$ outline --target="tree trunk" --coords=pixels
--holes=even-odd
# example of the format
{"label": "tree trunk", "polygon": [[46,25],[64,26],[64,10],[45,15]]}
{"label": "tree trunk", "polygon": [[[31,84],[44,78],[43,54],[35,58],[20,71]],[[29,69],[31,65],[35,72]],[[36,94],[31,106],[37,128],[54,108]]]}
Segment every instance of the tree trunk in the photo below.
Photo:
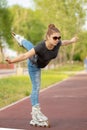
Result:
{"label": "tree trunk", "polygon": [[70,58],[70,61],[72,64],[73,60],[74,53],[75,47],[75,42],[74,44],[73,42],[72,47]]}
{"label": "tree trunk", "polygon": [[4,47],[0,46],[0,62],[3,62],[4,61],[4,57],[3,48]]}

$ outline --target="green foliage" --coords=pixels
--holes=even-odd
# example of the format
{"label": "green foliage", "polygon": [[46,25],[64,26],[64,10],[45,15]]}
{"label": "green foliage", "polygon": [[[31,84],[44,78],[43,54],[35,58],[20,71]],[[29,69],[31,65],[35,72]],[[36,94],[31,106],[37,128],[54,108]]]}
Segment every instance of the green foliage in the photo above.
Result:
{"label": "green foliage", "polygon": [[[7,4],[6,0],[2,1],[4,0],[1,0],[0,3],[0,45],[2,45],[3,41],[9,42],[7,43],[10,44],[11,42],[9,33],[10,35],[11,32],[11,24],[10,13],[7,7],[6,2]],[[3,40],[2,41],[2,39],[3,39]]]}
{"label": "green foliage", "polygon": [[29,32],[28,36],[29,34],[28,38],[30,36],[29,40],[34,44],[36,44],[41,41],[42,41],[44,33],[44,28],[45,28],[43,24],[37,19],[37,20],[34,19],[32,20],[28,23]]}
{"label": "green foliage", "polygon": [[23,76],[17,77],[18,76],[13,76],[11,77],[0,79],[0,108],[2,103],[2,107],[4,105],[6,105],[10,103],[14,102],[26,96],[26,94],[30,94],[31,90],[31,86],[30,81],[28,77],[29,76]]}
{"label": "green foliage", "polygon": [[[9,9],[11,13],[12,19],[12,31],[16,33],[17,34],[19,34],[23,36],[27,39],[29,40],[34,44],[36,44],[43,39],[44,31],[44,24],[41,23],[40,18],[39,20],[36,14],[33,10],[23,8],[19,6],[16,5],[14,6]],[[20,51],[18,52],[22,52],[25,51],[21,48],[17,48],[19,47],[15,44],[13,44],[13,47],[14,49]],[[15,43],[15,40],[14,41]]]}
{"label": "green foliage", "polygon": [[18,34],[23,35],[26,39],[30,40],[33,44],[36,44],[44,39],[44,36],[48,26],[50,23],[54,23],[59,29],[61,31],[62,39],[69,39],[75,35],[78,35],[80,38],[78,43],[67,47],[62,47],[60,51],[60,55],[58,56],[62,57],[63,61],[67,61],[68,60],[72,61],[73,59],[78,60],[84,60],[82,59],[86,56],[87,48],[86,39],[87,31],[81,31],[83,30],[82,26],[84,25],[86,14],[86,10],[83,6],[87,4],[87,1],[85,0],[84,1],[80,0],[52,0],[54,1],[48,0],[34,0],[36,6],[34,10],[29,9],[16,5],[9,8],[7,8],[7,4],[6,0],[1,0],[0,3],[0,45],[2,45],[2,42],[3,40],[7,42],[11,48],[19,52],[19,53],[24,52],[25,52],[24,49],[20,48],[15,44],[13,43],[17,42],[11,37],[11,31],[13,31]]}
{"label": "green foliage", "polygon": [[82,61],[81,57],[80,59],[80,54],[79,53],[75,53],[74,57],[73,55],[73,60],[76,61]]}
{"label": "green foliage", "polygon": [[[87,1],[77,0],[66,0],[68,1],[64,0],[52,0],[54,1],[46,0],[34,0],[36,4],[36,8],[38,11],[40,18],[42,21],[46,26],[51,23],[54,23],[58,28],[59,26],[60,32],[61,30],[62,39],[69,39],[75,35],[76,35],[80,36],[79,35],[83,35],[82,30],[82,26],[83,26],[85,21],[86,11],[84,7],[85,4],[87,4]],[[80,44],[78,43],[73,45],[66,47],[62,47],[61,50],[60,55],[62,58],[63,56],[65,61],[69,60],[72,61],[74,59],[78,59],[76,60],[83,59],[80,53],[81,51]],[[77,54],[78,52],[79,57],[77,58],[75,58]],[[85,53],[87,52],[86,49],[84,49]],[[83,40],[85,45],[86,45],[85,41]],[[82,48],[86,48],[84,47],[86,46],[82,47]],[[82,37],[84,36],[81,36]]]}
{"label": "green foliage", "polygon": [[12,41],[11,38],[10,34],[11,30],[11,22],[10,15],[9,11],[7,7],[7,3],[6,0],[0,0],[0,55],[1,53],[0,58],[0,62],[3,62],[4,56],[3,52],[3,48],[4,44],[2,43],[6,43],[11,44]]}
{"label": "green foliage", "polygon": [[52,0],[54,1],[46,0],[35,0],[36,4],[36,8],[42,17],[40,17],[46,25],[50,23],[54,23],[55,24],[60,28],[60,31],[61,29],[64,36],[62,37],[66,38],[67,37],[67,33],[70,38],[73,34],[77,33],[77,27],[79,30],[81,26],[84,22],[85,10],[82,8],[83,4],[82,0],[76,1],[78,0],[72,0],[74,1],[69,0],[65,1],[66,0]]}
{"label": "green foliage", "polygon": [[79,42],[76,47],[76,51],[75,49],[76,52],[74,56],[79,55],[79,57],[81,60],[82,62],[83,60],[87,55],[87,31],[82,31],[79,35]]}

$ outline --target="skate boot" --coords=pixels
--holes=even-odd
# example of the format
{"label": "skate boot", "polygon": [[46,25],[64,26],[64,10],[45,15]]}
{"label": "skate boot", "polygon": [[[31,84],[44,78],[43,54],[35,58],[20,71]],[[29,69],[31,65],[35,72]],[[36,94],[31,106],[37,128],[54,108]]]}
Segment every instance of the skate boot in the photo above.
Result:
{"label": "skate boot", "polygon": [[44,127],[50,127],[49,123],[48,122],[48,118],[40,111],[40,107],[38,106],[32,108],[32,114],[31,112],[32,116],[32,120],[30,121],[30,125]]}
{"label": "skate boot", "polygon": [[21,35],[16,34],[13,32],[12,31],[12,36],[13,36],[20,46],[22,46],[22,40],[24,40],[24,37],[20,36]]}

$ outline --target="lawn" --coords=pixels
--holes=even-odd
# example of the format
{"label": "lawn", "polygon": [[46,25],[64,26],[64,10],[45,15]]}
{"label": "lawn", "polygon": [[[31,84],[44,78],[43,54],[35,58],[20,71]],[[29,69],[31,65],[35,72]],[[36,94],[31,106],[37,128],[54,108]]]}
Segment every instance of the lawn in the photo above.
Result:
{"label": "lawn", "polygon": [[[0,108],[1,108],[8,105],[25,97],[30,95],[31,91],[31,82],[29,76],[27,75],[18,76],[14,75],[15,76],[11,76],[3,78],[0,79]],[[48,87],[48,86],[60,81],[61,81],[73,75],[78,71],[83,70],[83,65],[81,64],[75,64],[70,65],[65,65],[61,67],[55,68],[57,69],[47,70],[42,70],[41,83],[41,89]],[[69,72],[71,73],[68,73]]]}

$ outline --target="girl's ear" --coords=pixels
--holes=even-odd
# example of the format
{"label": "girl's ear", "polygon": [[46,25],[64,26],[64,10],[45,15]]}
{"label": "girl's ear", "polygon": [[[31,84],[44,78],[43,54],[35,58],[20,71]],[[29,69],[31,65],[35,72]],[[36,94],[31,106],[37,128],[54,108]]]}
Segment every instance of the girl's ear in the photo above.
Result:
{"label": "girl's ear", "polygon": [[47,34],[46,39],[49,40],[49,36]]}

